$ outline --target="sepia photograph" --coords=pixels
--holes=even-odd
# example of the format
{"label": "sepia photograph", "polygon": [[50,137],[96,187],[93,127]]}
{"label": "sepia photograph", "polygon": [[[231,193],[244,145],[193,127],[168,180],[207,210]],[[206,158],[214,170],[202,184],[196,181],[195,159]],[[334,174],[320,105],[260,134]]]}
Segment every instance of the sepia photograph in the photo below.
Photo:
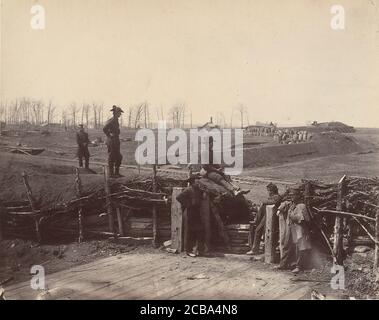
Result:
{"label": "sepia photograph", "polygon": [[130,306],[139,317],[160,319],[199,316],[237,317],[242,313],[241,301],[274,300],[379,300],[379,0],[0,0],[0,300],[138,300],[139,306]]}

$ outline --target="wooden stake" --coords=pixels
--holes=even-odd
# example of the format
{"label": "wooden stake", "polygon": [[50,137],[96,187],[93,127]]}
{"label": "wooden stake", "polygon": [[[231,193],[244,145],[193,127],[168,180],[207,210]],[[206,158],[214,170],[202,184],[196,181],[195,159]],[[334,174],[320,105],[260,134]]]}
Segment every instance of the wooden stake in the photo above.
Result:
{"label": "wooden stake", "polygon": [[[157,209],[155,205],[153,205],[153,245],[154,247],[158,247],[158,224]],[[153,188],[153,192],[156,192],[157,190],[157,183],[156,179],[157,171],[157,167],[155,163],[153,166],[153,182],[152,180]]]}
{"label": "wooden stake", "polygon": [[[335,221],[334,232],[334,242],[333,249],[337,262],[338,265],[343,265],[343,219],[340,215],[336,215]],[[345,190],[345,186],[346,176],[343,176],[340,180],[338,184],[337,197],[337,202],[336,211],[341,211],[343,210],[344,202],[343,198]]]}
{"label": "wooden stake", "polygon": [[374,272],[376,275],[376,282],[379,282],[379,209],[377,209],[376,214],[375,234],[375,241],[376,239],[375,245],[374,264]]}
{"label": "wooden stake", "polygon": [[376,239],[372,236],[368,230],[357,218],[353,217],[353,218],[361,227],[366,233],[373,242],[376,243]]}
{"label": "wooden stake", "polygon": [[117,207],[116,210],[118,224],[119,234],[123,237],[125,236],[124,231],[122,218],[121,211],[120,207]]}
{"label": "wooden stake", "polygon": [[[37,212],[35,202],[32,192],[32,190],[29,184],[28,177],[25,171],[22,174],[23,181],[26,191],[28,200],[33,212]],[[42,243],[42,239],[39,222],[39,217],[37,214],[34,218],[35,226],[36,236],[38,243]]]}
{"label": "wooden stake", "polygon": [[[78,219],[79,233],[78,242],[80,243],[82,242],[84,238],[83,229],[83,216],[82,211],[83,213],[83,208],[80,206],[78,210]],[[79,199],[82,195],[82,185],[80,176],[78,168],[76,168],[76,177],[75,182],[76,190],[76,194]]]}
{"label": "wooden stake", "polygon": [[107,166],[103,166],[104,178],[105,185],[106,201],[106,206],[109,222],[109,231],[110,233],[114,233],[114,218],[113,213],[111,200],[110,195],[111,194],[110,189],[109,183],[108,170]]}
{"label": "wooden stake", "polygon": [[172,192],[171,213],[171,242],[172,240],[171,248],[177,250],[177,252],[182,252],[183,248],[183,214],[182,210],[181,205],[175,198],[182,192],[184,188],[178,187],[174,187]]}
{"label": "wooden stake", "polygon": [[3,240],[4,236],[3,235],[3,223],[4,209],[1,203],[0,204],[0,241]]}
{"label": "wooden stake", "polygon": [[30,205],[32,209],[32,211],[36,211],[35,202],[30,185],[29,184],[28,177],[25,171],[24,173],[23,171],[22,176],[24,185],[26,189],[27,195],[28,200]]}

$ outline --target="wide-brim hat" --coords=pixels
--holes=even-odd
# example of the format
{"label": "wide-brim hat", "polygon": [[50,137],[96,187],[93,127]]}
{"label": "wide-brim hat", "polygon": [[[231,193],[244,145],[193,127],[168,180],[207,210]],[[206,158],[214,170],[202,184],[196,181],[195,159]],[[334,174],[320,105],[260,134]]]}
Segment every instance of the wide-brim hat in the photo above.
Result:
{"label": "wide-brim hat", "polygon": [[117,105],[113,105],[111,110],[109,111],[115,112],[119,112],[123,113],[124,112],[121,108],[116,106]]}

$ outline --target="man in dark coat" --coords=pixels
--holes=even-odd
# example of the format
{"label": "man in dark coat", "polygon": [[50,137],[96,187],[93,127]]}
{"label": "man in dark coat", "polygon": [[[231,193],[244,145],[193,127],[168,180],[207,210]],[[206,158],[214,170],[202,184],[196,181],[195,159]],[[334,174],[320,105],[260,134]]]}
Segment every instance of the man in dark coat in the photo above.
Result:
{"label": "man in dark coat", "polygon": [[185,189],[178,195],[176,199],[181,205],[183,211],[187,209],[187,217],[188,221],[187,226],[188,227],[187,232],[186,247],[185,249],[188,256],[195,257],[200,254],[204,254],[204,230],[203,225],[202,218],[200,214],[200,206],[201,192],[199,188],[196,180],[197,176],[193,175],[188,179],[190,186]]}
{"label": "man in dark coat", "polygon": [[77,155],[79,160],[79,167],[83,167],[83,157],[85,161],[85,168],[89,170],[89,158],[90,156],[88,148],[89,140],[88,133],[85,132],[83,124],[79,124],[79,130],[76,135],[76,139],[78,147],[77,151]]}
{"label": "man in dark coat", "polygon": [[114,105],[111,110],[113,113],[113,117],[107,121],[103,129],[103,131],[107,137],[106,143],[108,150],[108,155],[109,175],[114,177],[118,177],[122,176],[119,171],[122,159],[123,158],[120,152],[120,141],[119,137],[120,133],[120,128],[118,119],[124,111],[122,109]]}

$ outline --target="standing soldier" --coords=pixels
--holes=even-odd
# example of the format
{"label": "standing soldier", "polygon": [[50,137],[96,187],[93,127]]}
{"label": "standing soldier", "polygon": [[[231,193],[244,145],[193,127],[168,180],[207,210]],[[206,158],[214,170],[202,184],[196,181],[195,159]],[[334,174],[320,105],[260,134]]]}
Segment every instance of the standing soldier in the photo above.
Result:
{"label": "standing soldier", "polygon": [[79,161],[79,167],[83,167],[83,157],[85,160],[85,168],[89,170],[89,158],[90,156],[88,148],[89,140],[88,135],[89,134],[84,131],[84,127],[83,124],[79,124],[79,130],[77,133],[76,138],[78,147],[77,154]]}
{"label": "standing soldier", "polygon": [[122,176],[119,171],[122,159],[123,158],[120,152],[120,139],[119,141],[120,129],[118,119],[124,111],[122,109],[114,105],[111,110],[109,110],[113,112],[113,117],[107,121],[103,129],[103,131],[107,137],[107,141],[106,142],[108,150],[108,158],[109,172],[109,176],[114,176],[118,177]]}

